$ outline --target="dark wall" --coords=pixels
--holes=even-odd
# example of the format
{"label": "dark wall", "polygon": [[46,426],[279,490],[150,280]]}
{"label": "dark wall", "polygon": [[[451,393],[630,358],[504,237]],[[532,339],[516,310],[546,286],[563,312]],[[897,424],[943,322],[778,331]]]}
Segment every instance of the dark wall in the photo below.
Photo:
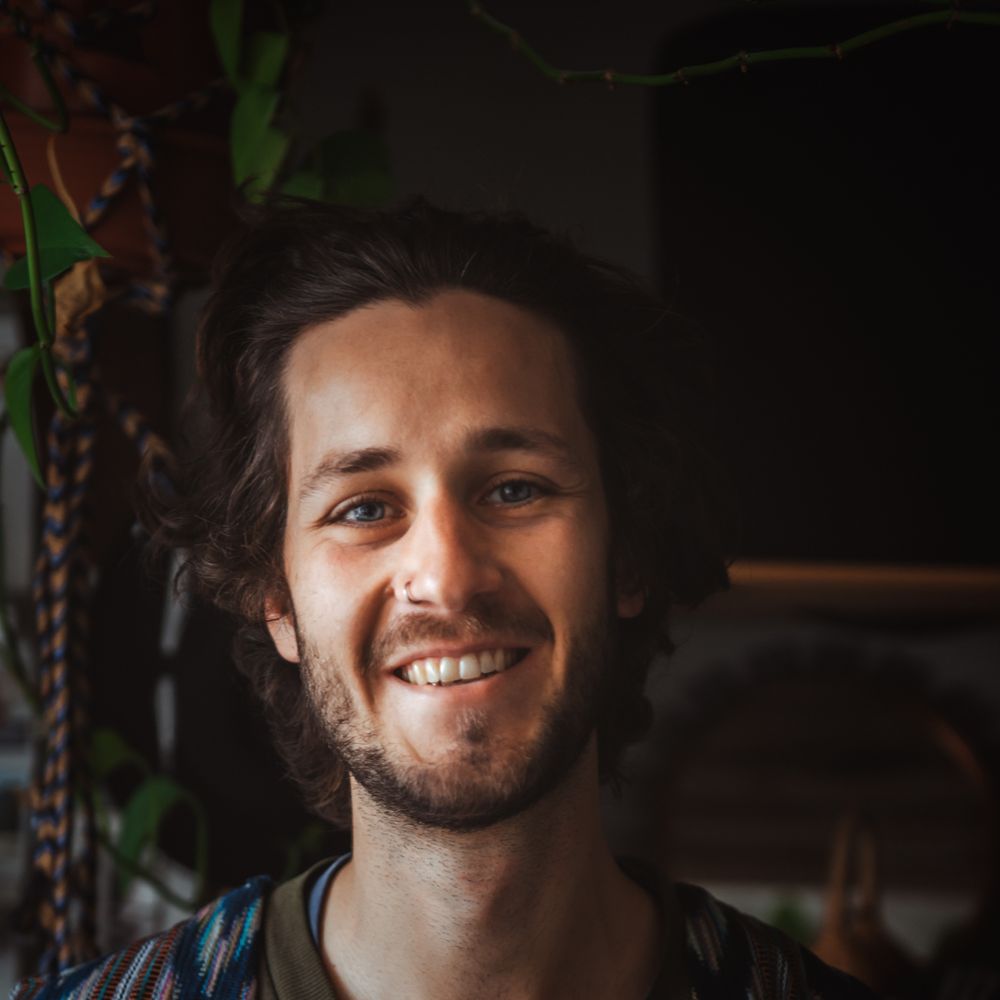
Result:
{"label": "dark wall", "polygon": [[[936,563],[995,563],[1000,555],[995,513],[1000,499],[993,470],[998,410],[996,384],[1000,202],[1000,160],[994,140],[997,34],[990,29],[956,24],[911,32],[834,60],[752,66],[747,73],[715,77],[658,93],[655,129],[662,276],[677,309],[699,321],[717,350],[725,450],[744,512],[742,556]],[[868,6],[739,8],[668,36],[659,64],[666,70],[736,52],[841,40],[913,11],[911,7]]]}

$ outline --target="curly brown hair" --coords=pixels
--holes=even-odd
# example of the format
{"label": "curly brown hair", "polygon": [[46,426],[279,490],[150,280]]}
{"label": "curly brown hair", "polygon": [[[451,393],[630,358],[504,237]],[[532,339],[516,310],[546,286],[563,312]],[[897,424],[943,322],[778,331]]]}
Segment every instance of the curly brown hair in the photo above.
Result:
{"label": "curly brown hair", "polygon": [[278,748],[313,811],[334,822],[349,823],[349,797],[343,764],[331,752],[304,694],[300,673],[281,660],[269,639],[264,619],[265,598],[287,600],[281,543],[285,526],[287,431],[282,379],[290,348],[301,331],[371,303],[391,299],[418,305],[445,288],[475,291],[532,310],[556,325],[568,337],[578,369],[582,410],[597,440],[616,561],[646,596],[643,612],[617,626],[616,681],[600,708],[597,732],[602,777],[616,777],[623,748],[647,730],[652,712],[642,689],[654,654],[671,651],[668,616],[674,603],[693,604],[728,584],[723,532],[730,495],[705,445],[710,383],[701,342],[636,278],[511,214],[462,214],[435,208],[420,199],[391,211],[367,211],[294,200],[259,209],[217,255],[212,292],[203,313],[198,337],[197,440],[174,470],[172,490],[151,490],[147,509],[154,550],[181,548],[186,554],[183,579],[187,588],[241,619],[235,658],[260,698]]}

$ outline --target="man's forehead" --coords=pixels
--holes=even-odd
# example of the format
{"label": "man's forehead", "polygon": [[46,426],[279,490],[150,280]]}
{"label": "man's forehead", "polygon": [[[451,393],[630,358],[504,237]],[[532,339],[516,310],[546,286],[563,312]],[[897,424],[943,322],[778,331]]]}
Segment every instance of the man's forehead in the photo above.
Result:
{"label": "man's forehead", "polygon": [[[332,319],[319,322],[302,330],[296,340],[295,348],[318,338],[336,336],[346,345],[354,338],[403,336],[426,336],[450,321],[461,332],[473,333],[478,326],[485,325],[496,331],[502,330],[525,334],[526,342],[539,341],[544,348],[557,342],[568,347],[568,340],[560,326],[543,312],[522,304],[482,292],[460,288],[440,288],[415,299],[392,297],[366,302]],[[475,352],[483,346],[470,341],[469,347]]]}
{"label": "man's forehead", "polygon": [[358,419],[391,396],[402,397],[435,388],[443,406],[473,385],[487,390],[479,397],[484,408],[493,403],[505,403],[517,409],[529,408],[541,397],[575,391],[574,367],[567,338],[547,319],[512,303],[464,290],[445,290],[420,304],[394,299],[373,303],[303,331],[292,347],[284,375],[286,398],[291,412],[313,404],[328,407],[336,395],[350,400]]}
{"label": "man's forehead", "polygon": [[450,454],[520,449],[561,458],[588,448],[588,438],[578,404],[574,367],[565,337],[545,319],[509,303],[464,291],[449,291],[417,306],[394,300],[369,306],[304,332],[293,349],[284,384],[292,450],[293,482],[308,492],[311,482],[388,464],[405,454],[446,448]]}

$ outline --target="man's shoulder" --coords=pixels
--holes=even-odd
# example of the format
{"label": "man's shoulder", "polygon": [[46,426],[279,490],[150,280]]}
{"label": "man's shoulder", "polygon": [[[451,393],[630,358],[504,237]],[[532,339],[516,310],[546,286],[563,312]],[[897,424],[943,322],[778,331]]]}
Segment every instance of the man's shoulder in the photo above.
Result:
{"label": "man's shoulder", "polygon": [[676,890],[683,918],[688,970],[693,994],[703,998],[746,995],[793,1000],[874,1000],[875,995],[856,979],[825,964],[809,950],[778,930],[720,901],[705,890],[695,886],[678,884]]}
{"label": "man's shoulder", "polygon": [[195,915],[158,934],[136,942],[119,951],[49,977],[29,977],[15,985],[9,1000],[97,1000],[153,1000],[160,997],[181,996],[188,998],[212,997],[224,1000],[249,997],[254,984],[264,903],[273,883],[264,876],[254,878],[203,907]]}

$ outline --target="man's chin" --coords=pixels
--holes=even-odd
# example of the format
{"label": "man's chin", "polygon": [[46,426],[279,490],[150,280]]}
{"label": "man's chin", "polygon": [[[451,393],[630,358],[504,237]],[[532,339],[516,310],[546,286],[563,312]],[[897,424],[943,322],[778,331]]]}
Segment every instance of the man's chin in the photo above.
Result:
{"label": "man's chin", "polygon": [[575,734],[572,740],[550,738],[545,745],[526,752],[524,747],[510,748],[482,743],[456,748],[446,761],[435,764],[394,765],[381,751],[365,754],[362,761],[347,761],[352,778],[364,791],[365,796],[379,812],[426,827],[457,832],[469,832],[490,827],[528,810],[562,782],[582,754],[592,730],[587,729]]}
{"label": "man's chin", "polygon": [[336,753],[352,777],[352,808],[355,824],[369,806],[385,820],[396,819],[443,830],[474,831],[500,823],[532,807],[565,781],[593,735],[608,673],[606,620],[597,615],[590,631],[571,643],[564,673],[574,680],[559,695],[536,706],[532,736],[489,712],[469,709],[452,717],[451,747],[433,763],[415,761],[410,750],[391,739],[385,740],[354,703],[334,664],[323,660],[300,636],[307,696],[325,734],[324,750]]}

